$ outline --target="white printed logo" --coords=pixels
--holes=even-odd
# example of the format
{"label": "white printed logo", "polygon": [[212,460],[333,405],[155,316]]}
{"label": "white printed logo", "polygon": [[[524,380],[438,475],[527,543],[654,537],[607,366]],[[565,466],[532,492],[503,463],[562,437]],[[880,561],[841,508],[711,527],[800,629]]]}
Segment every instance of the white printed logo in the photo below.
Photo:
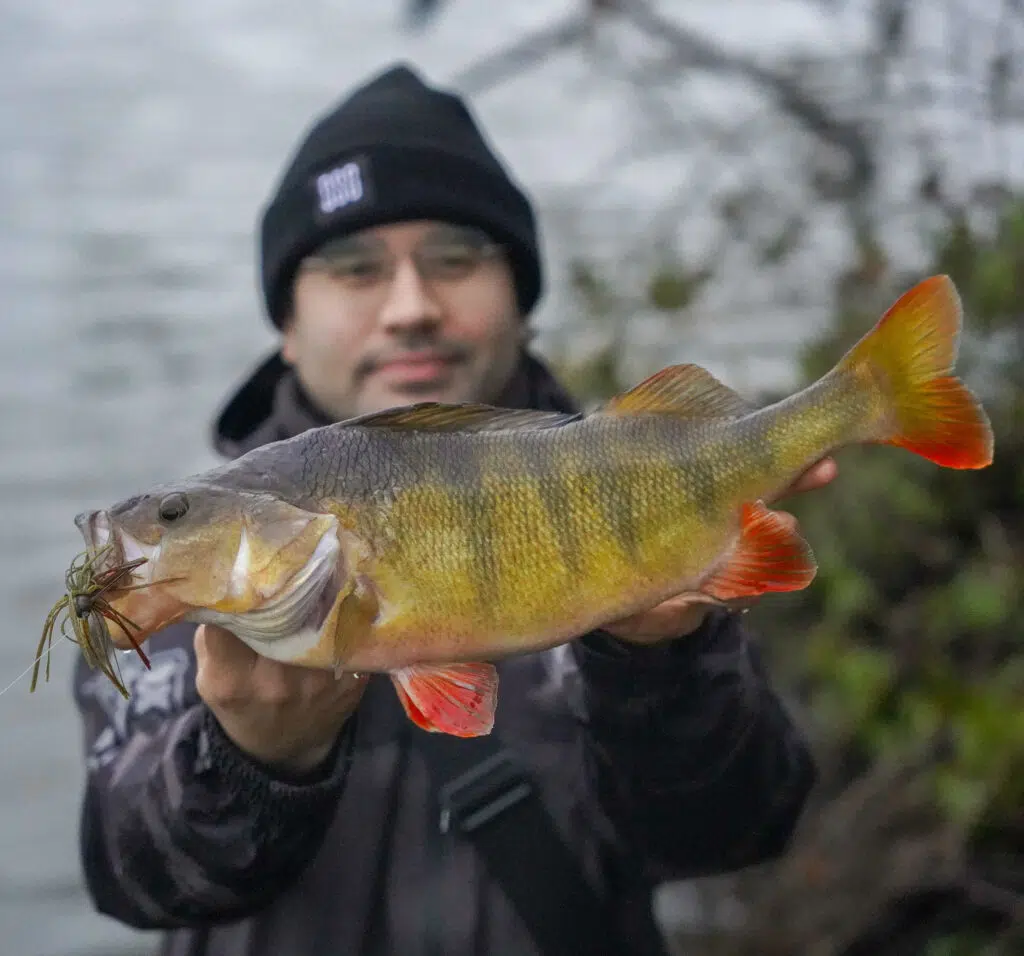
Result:
{"label": "white printed logo", "polygon": [[316,180],[320,211],[324,214],[328,214],[359,201],[365,196],[361,168],[357,162],[351,161],[326,173],[319,175]]}

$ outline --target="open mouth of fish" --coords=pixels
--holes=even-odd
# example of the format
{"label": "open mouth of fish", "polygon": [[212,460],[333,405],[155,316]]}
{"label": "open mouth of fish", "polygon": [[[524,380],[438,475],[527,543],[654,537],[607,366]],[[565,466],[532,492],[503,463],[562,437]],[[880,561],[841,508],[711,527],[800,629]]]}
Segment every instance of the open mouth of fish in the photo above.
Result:
{"label": "open mouth of fish", "polygon": [[[159,585],[163,581],[154,578],[161,546],[145,544],[120,527],[112,527],[109,515],[102,510],[79,515],[75,521],[92,556],[104,552],[94,571],[98,575],[140,559],[146,559],[125,578],[121,587],[146,588],[136,592],[143,603],[153,603],[160,623],[139,621],[142,639],[175,619],[220,624],[243,638],[263,644],[301,636],[307,639],[319,631],[327,617],[340,588],[339,557],[341,549],[336,521],[328,532],[322,535],[309,559],[274,592],[266,594],[262,603],[243,613],[225,613],[191,605],[168,596],[158,599],[156,595],[162,588],[148,589],[146,585]],[[242,594],[250,587],[252,549],[247,531],[243,528],[229,580],[229,593]],[[171,603],[177,607],[177,613],[170,614]]]}
{"label": "open mouth of fish", "polygon": [[95,574],[101,574],[140,559],[145,559],[143,563],[132,571],[130,580],[124,581],[125,585],[149,584],[152,579],[153,561],[159,551],[159,545],[146,545],[122,529],[112,530],[109,517],[105,511],[94,511],[76,516],[75,522],[92,557],[104,552],[102,560],[95,565]]}

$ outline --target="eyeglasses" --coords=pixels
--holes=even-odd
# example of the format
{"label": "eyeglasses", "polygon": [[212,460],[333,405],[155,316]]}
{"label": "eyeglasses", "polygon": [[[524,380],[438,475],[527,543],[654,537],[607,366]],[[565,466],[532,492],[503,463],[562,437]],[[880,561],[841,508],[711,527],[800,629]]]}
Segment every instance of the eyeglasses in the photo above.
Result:
{"label": "eyeglasses", "polygon": [[[302,268],[318,270],[353,287],[367,288],[392,281],[396,272],[399,260],[382,241],[359,236],[330,240],[302,261]],[[484,263],[500,257],[505,250],[476,229],[454,229],[426,238],[409,255],[423,281],[458,281],[469,277]]]}

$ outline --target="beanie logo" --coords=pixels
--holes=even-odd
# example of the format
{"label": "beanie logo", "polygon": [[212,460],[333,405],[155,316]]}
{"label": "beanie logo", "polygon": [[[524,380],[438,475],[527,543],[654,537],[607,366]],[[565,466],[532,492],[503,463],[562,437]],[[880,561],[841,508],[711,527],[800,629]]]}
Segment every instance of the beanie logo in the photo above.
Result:
{"label": "beanie logo", "polygon": [[317,176],[315,182],[320,214],[329,215],[341,209],[362,202],[367,196],[367,191],[362,164],[357,160],[352,160]]}

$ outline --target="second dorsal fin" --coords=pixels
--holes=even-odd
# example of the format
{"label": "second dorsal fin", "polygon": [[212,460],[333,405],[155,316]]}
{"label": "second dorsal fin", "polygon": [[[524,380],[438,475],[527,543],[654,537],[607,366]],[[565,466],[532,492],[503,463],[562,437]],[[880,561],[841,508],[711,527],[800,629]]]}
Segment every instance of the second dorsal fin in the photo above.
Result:
{"label": "second dorsal fin", "polygon": [[755,407],[700,366],[692,364],[679,364],[666,367],[627,391],[611,399],[598,411],[602,414],[624,416],[646,414],[662,414],[693,420],[737,417],[753,411]]}

